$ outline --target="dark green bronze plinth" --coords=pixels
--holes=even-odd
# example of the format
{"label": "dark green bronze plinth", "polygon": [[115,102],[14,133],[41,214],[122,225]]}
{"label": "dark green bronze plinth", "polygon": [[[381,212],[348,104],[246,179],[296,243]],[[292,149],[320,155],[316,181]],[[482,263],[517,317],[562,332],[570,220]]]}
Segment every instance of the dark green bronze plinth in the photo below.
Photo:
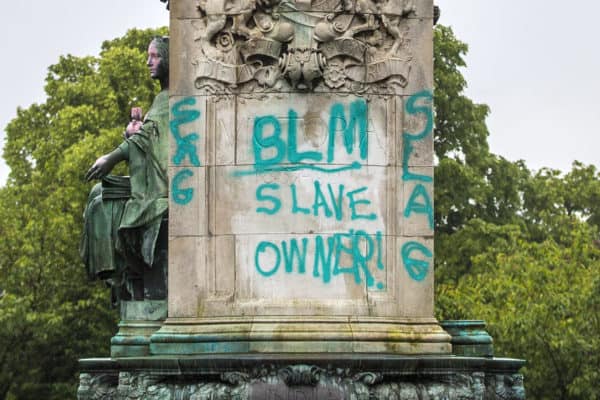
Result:
{"label": "dark green bronze plinth", "polygon": [[363,400],[391,399],[474,400],[525,399],[523,380],[519,370],[525,362],[521,360],[476,357],[436,356],[411,357],[375,354],[237,354],[214,354],[205,356],[183,357],[148,357],[113,359],[81,359],[82,370],[77,399],[129,399],[164,400],[238,399],[267,400],[271,399],[336,400],[350,399]]}
{"label": "dark green bronze plinth", "polygon": [[140,357],[150,355],[150,337],[161,327],[162,323],[167,316],[167,302],[164,300],[144,300],[142,301],[122,301],[120,305],[121,320],[119,323],[119,330],[115,336],[111,338],[111,357]]}
{"label": "dark green bronze plinth", "polygon": [[494,353],[493,346],[493,338],[485,331],[486,325],[485,321],[481,320],[450,320],[448,321],[442,321],[440,324],[445,331],[451,335],[452,353],[457,356],[476,357],[493,357]]}

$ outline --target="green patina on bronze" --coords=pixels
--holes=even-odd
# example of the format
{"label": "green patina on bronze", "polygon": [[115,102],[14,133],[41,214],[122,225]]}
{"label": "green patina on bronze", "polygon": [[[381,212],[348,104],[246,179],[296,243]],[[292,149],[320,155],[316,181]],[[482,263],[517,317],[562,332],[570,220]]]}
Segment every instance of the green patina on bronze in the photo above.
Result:
{"label": "green patina on bronze", "polygon": [[125,205],[119,229],[119,235],[122,240],[116,243],[124,246],[120,250],[125,254],[131,253],[130,257],[141,258],[147,265],[152,266],[154,261],[154,251],[162,219],[166,214],[168,207],[168,181],[166,169],[168,153],[168,92],[164,90],[158,94],[153,103],[142,128],[139,132],[123,142],[119,147],[129,162],[129,167],[131,186],[131,196]]}
{"label": "green patina on bronze", "polygon": [[493,348],[493,338],[485,331],[486,325],[485,321],[479,320],[450,320],[448,321],[443,321],[439,324],[451,335],[452,353],[459,356],[482,357],[493,357],[494,353]]}
{"label": "green patina on bronze", "polygon": [[[80,248],[80,253],[85,264],[90,278],[106,280],[113,290],[113,300],[117,302],[123,300],[166,299],[166,270],[167,266],[166,247],[166,220],[168,212],[168,181],[167,172],[168,148],[168,38],[154,38],[148,49],[148,65],[152,78],[159,80],[162,90],[155,98],[151,107],[142,123],[132,120],[126,130],[126,139],[112,152],[99,158],[85,175],[87,179],[103,179],[91,191],[84,214],[85,226]],[[122,161],[128,161],[129,177],[107,175],[117,163]]]}

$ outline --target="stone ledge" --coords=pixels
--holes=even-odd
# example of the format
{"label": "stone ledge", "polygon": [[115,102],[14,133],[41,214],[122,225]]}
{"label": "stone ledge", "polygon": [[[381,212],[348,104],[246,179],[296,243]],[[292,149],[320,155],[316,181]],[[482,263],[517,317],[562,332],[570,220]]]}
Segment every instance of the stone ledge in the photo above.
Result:
{"label": "stone ledge", "polygon": [[451,354],[450,335],[443,330],[433,318],[406,319],[362,317],[339,317],[327,318],[312,316],[299,316],[279,318],[271,317],[224,318],[178,319],[167,319],[160,330],[153,334],[150,341],[150,354],[165,356],[181,356],[208,354],[280,354],[284,353],[307,354],[325,353],[350,354],[367,354],[444,355]]}
{"label": "stone ledge", "polygon": [[357,368],[378,371],[401,371],[401,374],[412,374],[418,372],[419,374],[453,372],[459,371],[466,372],[481,372],[508,373],[517,371],[525,364],[525,360],[502,358],[466,357],[454,356],[403,356],[386,354],[282,354],[213,354],[190,356],[161,356],[114,358],[100,358],[80,359],[81,372],[123,371],[154,372],[159,370],[161,374],[176,375],[217,374],[235,368],[253,368],[261,364],[271,364],[277,366],[295,364],[313,364],[321,367],[326,366],[331,366],[335,368]]}

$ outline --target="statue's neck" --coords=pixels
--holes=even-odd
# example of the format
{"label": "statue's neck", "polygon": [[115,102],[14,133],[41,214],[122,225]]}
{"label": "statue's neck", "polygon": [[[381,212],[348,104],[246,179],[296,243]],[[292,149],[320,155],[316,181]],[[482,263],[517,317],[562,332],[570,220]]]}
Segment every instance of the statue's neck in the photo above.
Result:
{"label": "statue's neck", "polygon": [[162,79],[159,81],[160,85],[161,91],[164,90],[168,90],[169,86],[169,81],[167,77],[166,79]]}

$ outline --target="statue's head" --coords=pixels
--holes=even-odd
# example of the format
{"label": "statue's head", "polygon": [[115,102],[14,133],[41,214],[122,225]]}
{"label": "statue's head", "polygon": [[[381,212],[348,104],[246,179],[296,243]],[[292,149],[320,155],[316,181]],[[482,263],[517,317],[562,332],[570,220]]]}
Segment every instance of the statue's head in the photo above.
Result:
{"label": "statue's head", "polygon": [[151,77],[154,79],[158,79],[162,84],[168,82],[169,68],[169,37],[154,37],[148,48],[148,59],[147,64],[150,70]]}

